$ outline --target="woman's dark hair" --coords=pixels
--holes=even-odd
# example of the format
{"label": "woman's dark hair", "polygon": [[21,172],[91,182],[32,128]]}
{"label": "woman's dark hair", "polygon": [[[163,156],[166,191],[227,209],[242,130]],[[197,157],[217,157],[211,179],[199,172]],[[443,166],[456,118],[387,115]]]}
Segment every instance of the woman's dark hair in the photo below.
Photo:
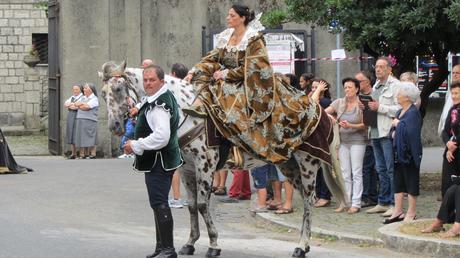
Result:
{"label": "woman's dark hair", "polygon": [[306,81],[308,81],[313,79],[314,77],[314,75],[310,73],[304,73],[300,76]]}
{"label": "woman's dark hair", "polygon": [[320,82],[322,81],[326,83],[327,84],[327,88],[325,89],[323,93],[323,97],[326,98],[331,99],[331,95],[329,90],[331,85],[330,84],[330,83],[325,80],[321,78],[314,78],[313,77],[312,82]]}
{"label": "woman's dark hair", "polygon": [[450,87],[450,91],[451,90],[454,88],[460,88],[460,81],[456,81],[452,82],[452,83]]}
{"label": "woman's dark hair", "polygon": [[230,8],[232,9],[241,17],[245,17],[244,25],[247,26],[249,22],[250,22],[255,19],[255,15],[254,11],[250,10],[249,7],[248,7],[244,5],[235,4]]}
{"label": "woman's dark hair", "polygon": [[296,89],[300,89],[297,77],[295,74],[288,73],[284,75],[289,78],[290,82],[290,85],[296,88]]}
{"label": "woman's dark hair", "polygon": [[356,89],[358,89],[357,95],[358,93],[359,95],[360,85],[359,81],[354,78],[348,77],[347,77],[343,79],[342,82],[342,86],[346,86],[345,85],[346,82],[350,82],[354,83]]}

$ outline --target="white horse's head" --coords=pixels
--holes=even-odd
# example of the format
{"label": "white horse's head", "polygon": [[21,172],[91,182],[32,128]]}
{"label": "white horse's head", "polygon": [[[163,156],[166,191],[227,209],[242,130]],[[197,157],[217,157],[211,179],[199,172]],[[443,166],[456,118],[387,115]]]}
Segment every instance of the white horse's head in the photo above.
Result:
{"label": "white horse's head", "polygon": [[122,61],[122,64],[118,65],[111,61],[103,63],[102,70],[99,74],[103,81],[102,98],[106,101],[108,116],[108,126],[110,131],[114,134],[119,135],[123,135],[125,131],[124,125],[129,113],[129,110],[132,105],[132,102],[138,102],[144,94],[142,82],[142,69],[126,69],[126,63]]}

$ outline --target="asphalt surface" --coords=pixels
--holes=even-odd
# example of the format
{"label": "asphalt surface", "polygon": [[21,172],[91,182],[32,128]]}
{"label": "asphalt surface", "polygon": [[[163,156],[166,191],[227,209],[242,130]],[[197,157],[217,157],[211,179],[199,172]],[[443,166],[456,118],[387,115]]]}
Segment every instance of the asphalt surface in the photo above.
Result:
{"label": "asphalt surface", "polygon": [[[143,257],[153,250],[154,239],[153,216],[148,204],[145,186],[142,174],[135,174],[130,169],[132,160],[126,159],[66,160],[60,157],[40,156],[42,157],[15,157],[19,164],[33,168],[35,172],[17,175],[0,175],[0,257]],[[219,233],[219,244],[222,249],[222,257],[289,257],[296,246],[298,233],[275,227],[256,220],[249,213],[250,201],[233,204],[226,204],[214,201],[211,207]],[[333,241],[315,240],[311,243],[312,249],[308,257],[411,257],[376,247],[357,246]],[[177,250],[187,241],[189,230],[188,209],[174,209],[173,214],[175,221],[175,243]],[[208,247],[208,239],[201,219],[201,239],[197,242],[195,256],[204,257]]]}

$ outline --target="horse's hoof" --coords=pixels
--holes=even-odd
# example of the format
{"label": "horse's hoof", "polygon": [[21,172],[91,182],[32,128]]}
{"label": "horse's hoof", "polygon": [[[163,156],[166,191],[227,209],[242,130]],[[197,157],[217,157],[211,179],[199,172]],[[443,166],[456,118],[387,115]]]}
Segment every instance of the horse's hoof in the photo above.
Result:
{"label": "horse's hoof", "polygon": [[209,248],[206,254],[206,258],[212,258],[220,256],[221,250],[222,249],[219,249]]}
{"label": "horse's hoof", "polygon": [[305,251],[298,247],[296,248],[295,249],[292,255],[292,257],[303,258],[305,258],[305,254],[309,252],[310,251],[310,247],[308,245],[305,249]]}
{"label": "horse's hoof", "polygon": [[189,244],[187,244],[183,246],[179,252],[180,255],[193,255],[195,250],[194,246]]}

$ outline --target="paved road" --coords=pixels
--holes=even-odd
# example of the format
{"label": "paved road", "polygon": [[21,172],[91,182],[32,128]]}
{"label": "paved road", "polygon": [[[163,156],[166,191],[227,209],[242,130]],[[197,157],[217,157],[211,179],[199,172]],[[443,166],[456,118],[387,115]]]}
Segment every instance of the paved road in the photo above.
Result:
{"label": "paved road", "polygon": [[[0,257],[132,257],[144,257],[152,249],[154,232],[152,212],[149,207],[142,175],[130,172],[131,160],[65,160],[60,157],[16,157],[18,163],[34,168],[36,172],[20,175],[0,175],[0,252]],[[222,257],[289,257],[295,247],[297,233],[284,232],[272,227],[268,229],[262,222],[257,222],[247,213],[250,203],[226,204],[215,202],[215,216],[220,237],[219,243],[222,250]],[[359,247],[332,242],[314,240],[310,257],[402,257],[401,255],[381,248],[369,247]],[[177,209],[173,211],[175,222],[175,247],[179,247],[187,241],[189,223],[187,209]],[[201,239],[197,243],[195,257],[204,257],[208,243],[208,238],[202,227]]]}

